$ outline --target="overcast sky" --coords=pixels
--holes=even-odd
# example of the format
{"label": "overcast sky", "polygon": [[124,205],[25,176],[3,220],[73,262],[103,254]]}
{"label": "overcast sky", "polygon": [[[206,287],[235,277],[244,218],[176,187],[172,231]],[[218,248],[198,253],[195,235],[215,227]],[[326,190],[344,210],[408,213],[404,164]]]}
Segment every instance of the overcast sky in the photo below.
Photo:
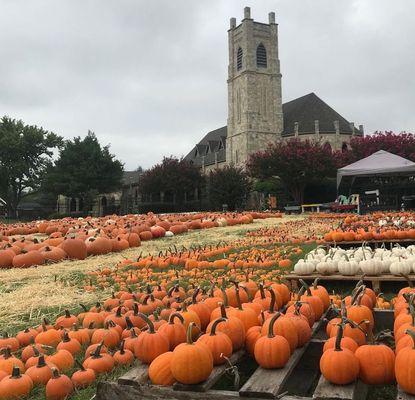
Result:
{"label": "overcast sky", "polygon": [[227,32],[230,17],[242,18],[244,5],[251,6],[251,15],[256,21],[267,22],[269,11],[275,11],[279,29],[279,40],[284,102],[313,91],[347,119],[364,125],[366,133],[378,130],[415,131],[415,0],[268,0],[242,2],[234,0],[0,0],[0,114],[20,119],[29,124],[36,124],[67,138],[86,134],[89,129],[94,131],[102,144],[111,144],[111,150],[125,165],[126,169],[134,169],[138,166],[148,167],[161,160],[163,155],[185,155],[206,132],[227,124]]}

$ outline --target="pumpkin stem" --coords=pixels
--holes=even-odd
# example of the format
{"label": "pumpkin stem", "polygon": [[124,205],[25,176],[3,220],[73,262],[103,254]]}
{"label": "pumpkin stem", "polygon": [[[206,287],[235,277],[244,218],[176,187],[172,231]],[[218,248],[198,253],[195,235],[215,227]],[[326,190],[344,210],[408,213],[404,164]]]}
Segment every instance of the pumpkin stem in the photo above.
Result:
{"label": "pumpkin stem", "polygon": [[71,318],[71,314],[70,314],[69,310],[66,309],[65,312],[65,318]]}
{"label": "pumpkin stem", "polygon": [[339,323],[341,324],[338,324],[338,331],[336,337],[335,346],[334,350],[337,351],[342,351],[341,345],[341,341],[343,337],[344,324],[343,323]]}
{"label": "pumpkin stem", "polygon": [[271,288],[268,289],[268,290],[270,293],[271,297],[270,308],[269,307],[270,314],[273,314],[275,310],[276,296],[276,295],[275,291]]}
{"label": "pumpkin stem", "polygon": [[80,369],[82,371],[86,371],[86,370],[83,366],[81,362],[79,360],[75,359],[75,362]]}
{"label": "pumpkin stem", "polygon": [[261,294],[261,299],[265,299],[266,297],[264,289],[264,286],[262,282],[259,284],[260,296]]}
{"label": "pumpkin stem", "polygon": [[11,378],[16,379],[22,378],[21,377],[20,370],[18,366],[14,366],[12,372]]}
{"label": "pumpkin stem", "polygon": [[10,345],[2,349],[3,354],[3,358],[6,359],[10,358],[12,356],[11,351]]}
{"label": "pumpkin stem", "polygon": [[273,330],[274,324],[276,320],[280,317],[281,313],[277,312],[271,319],[269,323],[268,332],[268,338],[273,338],[275,336]]}
{"label": "pumpkin stem", "polygon": [[407,334],[411,336],[413,343],[413,349],[415,349],[415,331],[410,329],[407,329],[405,332],[405,334]]}
{"label": "pumpkin stem", "polygon": [[52,378],[50,379],[56,379],[60,377],[60,374],[58,369],[53,367],[51,368],[52,372]]}
{"label": "pumpkin stem", "polygon": [[62,341],[64,342],[68,342],[72,340],[71,339],[69,336],[68,331],[64,330],[63,337]]}
{"label": "pumpkin stem", "polygon": [[125,342],[124,338],[121,342],[120,347],[120,354],[124,354],[125,352],[124,348]]}
{"label": "pumpkin stem", "polygon": [[179,313],[175,312],[176,313],[173,313],[169,316],[168,321],[169,324],[174,324],[174,318],[178,318],[181,322],[183,324],[184,324],[184,320],[183,316]]}
{"label": "pumpkin stem", "polygon": [[125,318],[126,324],[128,329],[133,329],[134,327],[134,326],[130,318],[128,317],[130,316],[126,316]]}
{"label": "pumpkin stem", "polygon": [[363,287],[363,291],[365,289],[364,285],[360,285],[354,289],[353,294],[351,300],[351,305],[355,305],[357,301],[358,297],[360,294]]}
{"label": "pumpkin stem", "polygon": [[304,280],[300,279],[299,281],[302,285],[302,286],[306,291],[308,296],[312,296],[312,294],[309,286]]}
{"label": "pumpkin stem", "polygon": [[242,311],[243,311],[241,300],[239,292],[239,288],[237,286],[235,289],[235,293],[238,306],[238,309]]}
{"label": "pumpkin stem", "polygon": [[187,330],[186,339],[188,345],[192,345],[193,344],[193,340],[192,335],[193,328],[196,324],[194,322],[190,322],[190,323]]}
{"label": "pumpkin stem", "polygon": [[197,304],[197,295],[198,295],[200,291],[200,287],[199,287],[195,289],[192,296],[192,304]]}
{"label": "pumpkin stem", "polygon": [[92,358],[97,359],[95,358],[99,358],[103,357],[101,355],[101,351],[104,344],[103,340],[96,348],[94,352],[92,354]]}
{"label": "pumpkin stem", "polygon": [[45,366],[48,364],[46,364],[44,355],[43,354],[39,356],[38,359],[37,367],[40,368]]}
{"label": "pumpkin stem", "polygon": [[226,322],[226,319],[224,318],[217,318],[213,323],[211,329],[210,336],[215,336],[216,334],[216,329],[219,323],[224,322]]}
{"label": "pumpkin stem", "polygon": [[313,285],[313,289],[316,290],[317,290],[318,286],[317,288],[319,279],[318,276],[314,281],[312,285]]}
{"label": "pumpkin stem", "polygon": [[224,288],[223,286],[221,289],[223,297],[223,302],[226,308],[227,306],[228,308],[228,297]]}
{"label": "pumpkin stem", "polygon": [[140,312],[139,311],[138,316],[139,316],[146,322],[149,328],[149,332],[150,334],[154,334],[156,333],[154,325],[152,321],[144,314]]}
{"label": "pumpkin stem", "polygon": [[252,301],[252,297],[247,287],[243,285],[240,285],[240,286],[246,293],[248,297],[248,302],[251,302]]}
{"label": "pumpkin stem", "polygon": [[408,275],[401,273],[400,275],[408,282],[408,286],[411,288],[415,287],[413,285],[413,284]]}
{"label": "pumpkin stem", "polygon": [[226,313],[226,309],[224,303],[219,303],[220,308],[221,312],[221,317],[226,319],[228,318]]}

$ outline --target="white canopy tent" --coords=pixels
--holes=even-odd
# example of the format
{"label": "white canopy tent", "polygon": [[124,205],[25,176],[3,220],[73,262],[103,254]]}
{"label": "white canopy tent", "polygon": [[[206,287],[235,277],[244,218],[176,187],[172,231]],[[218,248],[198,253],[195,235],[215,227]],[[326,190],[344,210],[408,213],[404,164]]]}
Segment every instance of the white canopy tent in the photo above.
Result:
{"label": "white canopy tent", "polygon": [[363,176],[399,174],[407,174],[413,172],[415,176],[415,163],[402,157],[383,150],[380,150],[365,158],[337,170],[337,187],[339,187],[343,177],[350,176]]}

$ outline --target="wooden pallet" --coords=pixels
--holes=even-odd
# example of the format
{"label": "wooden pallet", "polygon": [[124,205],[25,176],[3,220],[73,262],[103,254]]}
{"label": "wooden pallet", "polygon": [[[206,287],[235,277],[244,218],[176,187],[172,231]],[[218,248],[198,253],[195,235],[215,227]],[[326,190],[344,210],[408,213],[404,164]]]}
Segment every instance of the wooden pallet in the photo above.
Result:
{"label": "wooden pallet", "polygon": [[391,244],[398,244],[404,246],[415,244],[415,239],[392,239],[390,240],[373,240],[362,242],[364,241],[352,241],[330,242],[326,242],[322,245],[331,246],[335,246],[343,248],[358,247],[362,246],[363,243],[368,246],[375,248],[382,247],[380,246],[384,245],[388,247]]}
{"label": "wooden pallet", "polygon": [[[139,364],[115,382],[99,382],[95,399],[100,400],[159,400],[241,400],[245,398],[252,400],[268,399],[297,400],[365,400],[367,395],[368,386],[359,381],[348,385],[340,386],[331,384],[320,375],[318,365],[325,339],[325,327],[327,319],[323,318],[313,326],[312,339],[302,348],[295,350],[285,368],[274,370],[268,370],[258,367],[238,391],[226,390],[215,390],[214,386],[226,372],[226,366],[220,366],[216,367],[207,381],[198,385],[188,385],[176,384],[172,387],[164,387],[153,385],[149,382],[146,364]],[[393,327],[393,311],[375,310],[376,330]],[[231,359],[232,363],[244,362],[245,353],[241,351],[234,354]],[[397,400],[415,400],[415,397],[406,394],[398,389]]]}
{"label": "wooden pallet", "polygon": [[[330,275],[324,275],[315,273],[308,275],[301,275],[293,273],[283,275],[283,279],[289,282],[290,286],[292,290],[297,290],[299,287],[299,280],[301,279],[307,282],[311,282],[318,278],[320,282],[329,281],[351,281],[357,282],[361,280],[366,282],[370,282],[373,289],[376,293],[380,293],[381,289],[380,287],[382,282],[406,282],[405,278],[401,276],[397,276],[390,274],[384,274],[376,276],[365,275],[362,279],[362,275],[358,275],[348,276],[336,274]],[[410,280],[415,280],[415,275],[413,274],[408,276]]]}

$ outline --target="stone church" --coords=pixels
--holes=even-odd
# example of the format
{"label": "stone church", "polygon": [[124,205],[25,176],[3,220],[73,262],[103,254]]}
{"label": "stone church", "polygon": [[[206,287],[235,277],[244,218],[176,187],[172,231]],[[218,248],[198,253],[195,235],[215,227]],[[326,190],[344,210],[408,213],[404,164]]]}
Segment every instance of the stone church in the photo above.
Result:
{"label": "stone church", "polygon": [[228,33],[229,48],[228,85],[228,116],[227,125],[207,133],[184,158],[201,167],[204,172],[229,164],[244,167],[251,154],[265,149],[271,143],[296,137],[302,140],[310,139],[319,141],[335,150],[346,149],[352,136],[363,136],[363,126],[355,127],[353,122],[349,122],[314,93],[307,94],[283,104],[282,99],[282,79],[278,49],[278,26],[275,21],[275,13],[270,12],[268,24],[252,20],[249,6],[244,8],[244,20],[237,26],[235,18],[231,18]]}

